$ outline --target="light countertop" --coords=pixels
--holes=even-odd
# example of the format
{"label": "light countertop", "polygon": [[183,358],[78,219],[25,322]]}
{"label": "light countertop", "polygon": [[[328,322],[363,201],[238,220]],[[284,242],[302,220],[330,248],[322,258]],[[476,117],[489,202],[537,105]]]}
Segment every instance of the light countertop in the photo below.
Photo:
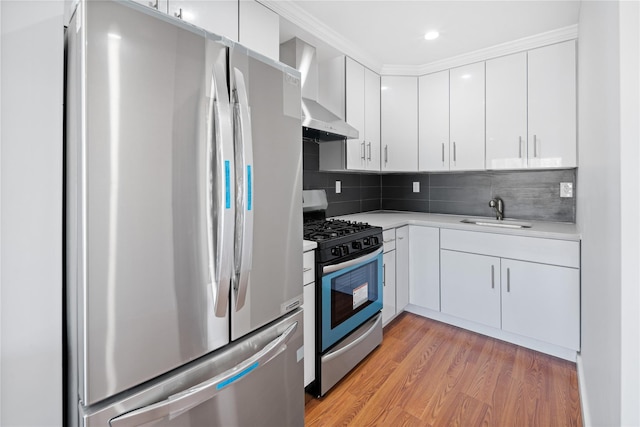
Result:
{"label": "light countertop", "polygon": [[336,217],[346,220],[365,222],[387,229],[400,227],[406,225],[416,225],[481,232],[500,234],[505,234],[554,239],[578,241],[582,238],[576,224],[540,221],[525,221],[532,224],[531,228],[514,229],[463,223],[460,221],[466,218],[480,218],[473,216],[466,216],[395,211],[374,211]]}
{"label": "light countertop", "polygon": [[317,243],[312,241],[304,240],[303,241],[303,252],[306,252],[314,249],[317,247]]}

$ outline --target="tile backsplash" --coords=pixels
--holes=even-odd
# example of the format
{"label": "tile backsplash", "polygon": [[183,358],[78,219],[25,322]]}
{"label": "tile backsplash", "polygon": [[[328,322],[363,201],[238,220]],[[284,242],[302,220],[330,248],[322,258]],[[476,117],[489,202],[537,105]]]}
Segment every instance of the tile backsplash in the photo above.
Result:
{"label": "tile backsplash", "polygon": [[[329,205],[326,216],[333,216],[381,209],[480,216],[493,216],[495,211],[488,204],[493,197],[500,197],[505,203],[504,213],[506,218],[568,222],[575,222],[576,169],[561,170],[491,171],[436,173],[397,173],[387,174],[319,171],[319,146],[312,142],[303,142],[304,163],[303,170],[303,189],[326,189]],[[560,198],[560,182],[573,182],[573,198]],[[336,194],[335,181],[341,181],[342,193]],[[413,192],[414,182],[418,182],[420,191]]]}

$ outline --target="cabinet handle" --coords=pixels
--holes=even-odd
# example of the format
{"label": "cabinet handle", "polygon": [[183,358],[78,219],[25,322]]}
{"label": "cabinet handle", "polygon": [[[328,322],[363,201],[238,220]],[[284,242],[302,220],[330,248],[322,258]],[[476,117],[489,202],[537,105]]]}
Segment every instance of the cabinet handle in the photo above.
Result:
{"label": "cabinet handle", "polygon": [[404,238],[405,237],[401,236],[396,239],[400,240],[403,240]]}
{"label": "cabinet handle", "polygon": [[362,148],[362,154],[361,158],[363,161],[366,160],[365,151],[365,143],[364,140],[361,144]]}
{"label": "cabinet handle", "polygon": [[385,164],[389,163],[388,162],[388,145],[385,145]]}
{"label": "cabinet handle", "polygon": [[491,265],[491,288],[494,289],[495,287],[495,270],[494,265]]}
{"label": "cabinet handle", "polygon": [[510,292],[510,270],[508,267],[506,271],[507,273],[507,292]]}
{"label": "cabinet handle", "polygon": [[456,143],[454,140],[453,145],[453,157],[454,163],[455,163],[457,159],[456,147]]}
{"label": "cabinet handle", "polygon": [[446,144],[442,143],[442,162],[444,166],[445,160],[445,145]]}
{"label": "cabinet handle", "polygon": [[305,268],[303,269],[303,273],[305,273],[312,270],[312,267],[308,267],[310,268]]}
{"label": "cabinet handle", "polygon": [[369,142],[368,145],[368,160],[371,161],[371,142]]}
{"label": "cabinet handle", "polygon": [[537,157],[537,137],[534,133],[533,137],[534,151],[534,157]]}
{"label": "cabinet handle", "polygon": [[182,16],[182,8],[179,8],[179,11],[175,13],[175,16],[179,19],[183,19]]}
{"label": "cabinet handle", "polygon": [[151,2],[150,0],[149,5],[149,6],[157,10],[158,10],[158,0],[154,1],[156,2]]}
{"label": "cabinet handle", "polygon": [[519,158],[522,158],[522,138],[523,137],[519,136],[519,143],[518,141],[519,147]]}
{"label": "cabinet handle", "polygon": [[383,264],[383,287],[386,287],[386,264]]}

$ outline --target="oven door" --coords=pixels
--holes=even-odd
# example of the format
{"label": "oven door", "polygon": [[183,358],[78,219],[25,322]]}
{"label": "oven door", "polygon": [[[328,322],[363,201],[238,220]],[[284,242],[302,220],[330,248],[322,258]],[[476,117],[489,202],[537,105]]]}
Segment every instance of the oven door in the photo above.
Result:
{"label": "oven door", "polygon": [[354,259],[337,264],[321,266],[321,283],[320,308],[321,318],[321,352],[325,351],[366,321],[382,309],[383,286],[382,281],[383,249],[379,248],[373,252]]}

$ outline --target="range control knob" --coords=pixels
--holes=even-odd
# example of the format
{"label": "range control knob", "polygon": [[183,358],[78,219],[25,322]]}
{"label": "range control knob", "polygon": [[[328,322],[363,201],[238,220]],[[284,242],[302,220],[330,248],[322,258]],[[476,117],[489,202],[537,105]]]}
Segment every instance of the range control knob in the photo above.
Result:
{"label": "range control knob", "polygon": [[379,244],[379,240],[378,237],[374,236],[372,236],[371,239],[371,243],[372,245],[376,245]]}
{"label": "range control knob", "polygon": [[369,237],[365,237],[363,240],[363,243],[366,245],[370,245],[371,243],[370,239]]}
{"label": "range control knob", "polygon": [[331,255],[336,256],[341,256],[341,248],[338,246],[337,246],[331,249]]}
{"label": "range control knob", "polygon": [[343,257],[344,255],[348,255],[349,253],[349,247],[347,245],[343,245],[341,246],[342,252]]}
{"label": "range control knob", "polygon": [[362,249],[362,243],[357,241],[353,241],[355,242],[352,242],[352,248],[356,250]]}

